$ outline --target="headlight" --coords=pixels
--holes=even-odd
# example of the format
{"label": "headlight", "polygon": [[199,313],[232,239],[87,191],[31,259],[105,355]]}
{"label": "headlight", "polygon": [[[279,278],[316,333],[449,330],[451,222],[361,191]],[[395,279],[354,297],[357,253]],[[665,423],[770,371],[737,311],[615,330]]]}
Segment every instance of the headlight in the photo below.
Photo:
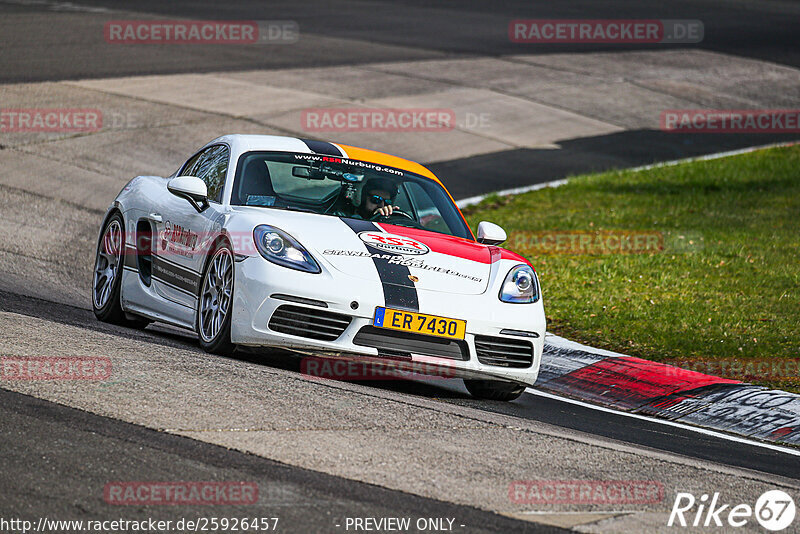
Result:
{"label": "headlight", "polygon": [[504,281],[499,296],[500,300],[504,302],[515,303],[530,303],[538,301],[540,296],[539,291],[538,281],[535,273],[531,267],[526,265],[518,265],[511,269]]}
{"label": "headlight", "polygon": [[269,261],[282,266],[311,273],[320,273],[321,269],[312,256],[293,238],[283,231],[268,225],[259,225],[254,230],[253,234],[256,247],[260,254]]}

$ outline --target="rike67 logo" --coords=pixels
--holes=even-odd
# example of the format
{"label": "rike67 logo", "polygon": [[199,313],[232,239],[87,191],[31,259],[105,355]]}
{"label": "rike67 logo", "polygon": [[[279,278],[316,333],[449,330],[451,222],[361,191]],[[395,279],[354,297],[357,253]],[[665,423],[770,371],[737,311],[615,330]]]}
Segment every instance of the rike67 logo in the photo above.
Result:
{"label": "rike67 logo", "polygon": [[667,526],[696,527],[720,527],[724,526],[737,527],[745,526],[753,517],[766,530],[775,532],[784,530],[793,523],[796,513],[796,508],[793,499],[786,492],[779,490],[772,490],[764,493],[757,500],[754,507],[743,503],[734,506],[720,503],[720,494],[715,491],[709,503],[709,494],[704,494],[698,499],[690,493],[678,492],[671,511]]}

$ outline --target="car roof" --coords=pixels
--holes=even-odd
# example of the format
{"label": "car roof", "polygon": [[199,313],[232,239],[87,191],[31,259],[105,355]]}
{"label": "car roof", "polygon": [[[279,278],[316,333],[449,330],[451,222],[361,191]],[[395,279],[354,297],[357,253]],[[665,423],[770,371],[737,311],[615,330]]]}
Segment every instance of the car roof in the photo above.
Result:
{"label": "car roof", "polygon": [[[239,154],[250,151],[265,150],[273,150],[306,153],[320,153],[383,165],[414,173],[430,179],[443,186],[437,176],[423,165],[403,158],[380,152],[348,145],[283,136],[240,134],[232,134],[219,137],[210,142],[206,146],[222,143],[230,145],[233,152]],[[330,152],[318,150],[325,150],[326,146],[330,149]],[[338,150],[339,154],[334,152]]]}

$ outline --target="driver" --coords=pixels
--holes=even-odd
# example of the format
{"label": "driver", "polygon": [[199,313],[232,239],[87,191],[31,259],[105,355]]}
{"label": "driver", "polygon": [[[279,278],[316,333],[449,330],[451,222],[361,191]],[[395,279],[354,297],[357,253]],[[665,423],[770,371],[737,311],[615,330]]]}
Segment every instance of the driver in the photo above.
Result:
{"label": "driver", "polygon": [[400,208],[393,205],[394,200],[398,192],[398,187],[392,180],[385,178],[370,178],[363,185],[361,191],[361,200],[359,205],[355,206],[348,201],[343,213],[340,214],[344,216],[369,220],[377,216],[388,216]]}
{"label": "driver", "polygon": [[361,202],[357,210],[359,214],[366,220],[378,215],[387,216],[391,215],[393,211],[400,208],[392,205],[398,192],[398,188],[391,180],[383,178],[372,178],[367,181],[362,188]]}

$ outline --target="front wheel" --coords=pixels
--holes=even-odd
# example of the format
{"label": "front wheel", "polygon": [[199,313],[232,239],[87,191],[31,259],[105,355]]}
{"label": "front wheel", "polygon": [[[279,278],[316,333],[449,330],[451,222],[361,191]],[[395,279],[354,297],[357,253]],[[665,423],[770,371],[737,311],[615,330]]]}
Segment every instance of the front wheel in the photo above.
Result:
{"label": "front wheel", "polygon": [[464,384],[471,395],[476,398],[486,400],[512,401],[521,396],[526,386],[515,383],[491,380],[481,380],[465,379]]}
{"label": "front wheel", "polygon": [[205,351],[217,354],[229,354],[235,349],[235,345],[231,342],[231,320],[233,300],[234,274],[234,262],[232,250],[225,242],[218,243],[208,261],[203,276],[197,311],[197,322],[196,326],[201,346]]}

